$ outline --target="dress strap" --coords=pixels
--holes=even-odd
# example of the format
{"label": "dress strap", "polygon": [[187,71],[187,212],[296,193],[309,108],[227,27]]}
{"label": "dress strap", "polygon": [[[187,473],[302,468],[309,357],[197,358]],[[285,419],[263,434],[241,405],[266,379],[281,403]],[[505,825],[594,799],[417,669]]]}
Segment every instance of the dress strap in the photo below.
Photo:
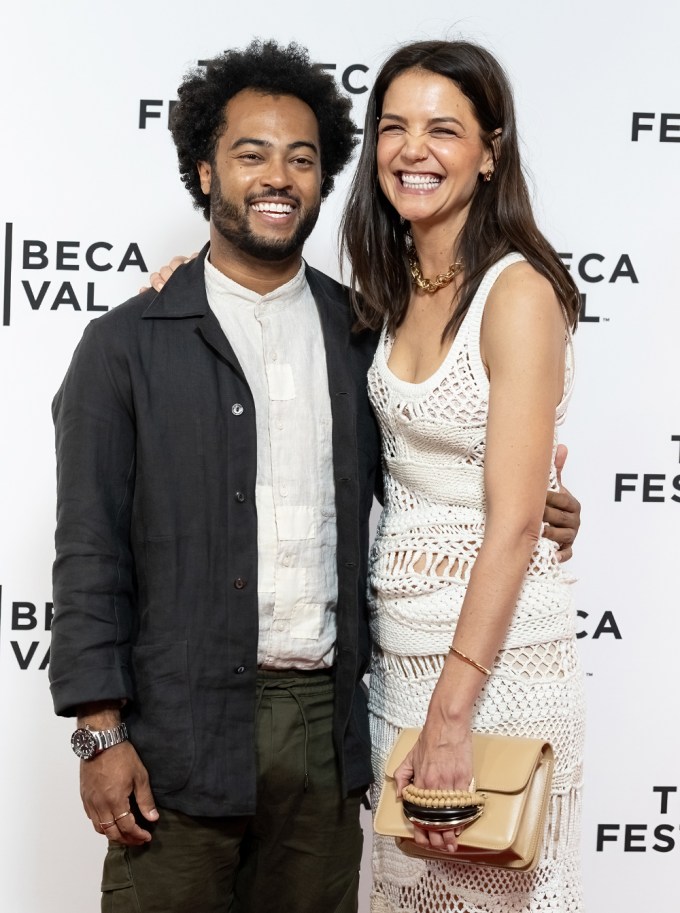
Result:
{"label": "dress strap", "polygon": [[469,361],[480,390],[488,391],[488,380],[481,357],[480,342],[481,323],[487,299],[492,287],[499,276],[508,267],[526,259],[523,255],[517,252],[512,252],[507,254],[489,268],[482,279],[468,311],[464,319],[459,332],[464,335]]}

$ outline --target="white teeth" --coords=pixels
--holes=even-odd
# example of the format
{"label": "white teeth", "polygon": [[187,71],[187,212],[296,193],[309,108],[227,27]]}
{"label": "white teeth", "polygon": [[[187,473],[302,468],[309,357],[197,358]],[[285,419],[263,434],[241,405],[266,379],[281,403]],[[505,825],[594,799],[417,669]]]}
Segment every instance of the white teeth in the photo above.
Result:
{"label": "white teeth", "polygon": [[260,212],[279,214],[287,214],[293,211],[293,206],[286,203],[278,203],[263,202],[252,204],[252,208]]}
{"label": "white teeth", "polygon": [[401,179],[403,184],[408,186],[429,187],[433,187],[438,186],[441,182],[441,178],[437,176],[429,174],[413,174],[401,173]]}

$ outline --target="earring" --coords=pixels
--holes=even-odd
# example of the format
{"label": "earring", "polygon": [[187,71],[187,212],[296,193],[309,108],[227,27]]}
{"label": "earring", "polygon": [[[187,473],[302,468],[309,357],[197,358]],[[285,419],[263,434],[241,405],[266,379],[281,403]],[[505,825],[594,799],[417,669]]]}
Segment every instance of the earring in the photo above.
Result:
{"label": "earring", "polygon": [[493,170],[489,169],[484,175],[483,177],[483,181],[486,182],[490,182],[492,178],[493,174]]}

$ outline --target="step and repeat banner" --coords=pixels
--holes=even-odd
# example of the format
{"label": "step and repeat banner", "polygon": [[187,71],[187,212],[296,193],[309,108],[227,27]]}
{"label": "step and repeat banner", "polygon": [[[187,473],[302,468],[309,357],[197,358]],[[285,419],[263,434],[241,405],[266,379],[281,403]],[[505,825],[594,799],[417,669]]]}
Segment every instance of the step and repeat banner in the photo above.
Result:
{"label": "step and repeat banner", "polygon": [[[583,502],[583,523],[573,562],[589,703],[583,830],[583,863],[588,911],[680,910],[680,765],[678,723],[680,436],[678,264],[680,257],[680,86],[677,48],[680,6],[656,0],[641,4],[576,0],[569,4],[499,0],[414,3],[350,0],[336,6],[302,0],[291,6],[268,0],[251,7],[204,0],[197,4],[23,0],[5,7],[0,38],[3,173],[0,218],[3,284],[0,335],[0,745],[0,908],[7,913],[90,913],[96,909],[104,842],[84,818],[78,793],[78,765],[68,745],[72,722],[53,717],[47,685],[56,480],[50,403],[86,324],[137,292],[151,270],[204,244],[208,231],[179,180],[167,119],[184,70],[228,47],[246,45],[254,36],[302,43],[338,80],[361,124],[368,90],[382,59],[404,40],[462,36],[485,44],[504,62],[514,84],[524,151],[540,223],[572,271],[584,296],[577,341],[577,387],[562,438],[571,448],[564,480]],[[337,228],[352,165],[327,203],[305,254],[311,263],[338,277]],[[367,912],[370,864],[366,854],[362,874],[361,911]]]}

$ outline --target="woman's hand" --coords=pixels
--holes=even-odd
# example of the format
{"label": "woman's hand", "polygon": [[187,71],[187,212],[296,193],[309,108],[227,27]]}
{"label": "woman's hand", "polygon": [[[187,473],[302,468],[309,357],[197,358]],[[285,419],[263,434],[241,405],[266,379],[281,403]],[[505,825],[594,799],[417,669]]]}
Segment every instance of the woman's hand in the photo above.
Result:
{"label": "woman's hand", "polygon": [[[416,787],[431,789],[469,789],[473,778],[471,733],[469,728],[442,723],[438,724],[426,723],[416,744],[394,773],[399,797],[406,785],[412,782]],[[415,826],[415,843],[421,846],[452,853],[456,851],[461,828],[442,831],[431,831]]]}
{"label": "woman's hand", "polygon": [[150,287],[159,292],[177,268],[189,262],[197,256],[199,252],[193,252],[190,256],[178,255],[172,258],[168,264],[160,268],[160,270],[151,274],[149,278],[150,286],[142,286],[139,290],[140,293],[149,290]]}

